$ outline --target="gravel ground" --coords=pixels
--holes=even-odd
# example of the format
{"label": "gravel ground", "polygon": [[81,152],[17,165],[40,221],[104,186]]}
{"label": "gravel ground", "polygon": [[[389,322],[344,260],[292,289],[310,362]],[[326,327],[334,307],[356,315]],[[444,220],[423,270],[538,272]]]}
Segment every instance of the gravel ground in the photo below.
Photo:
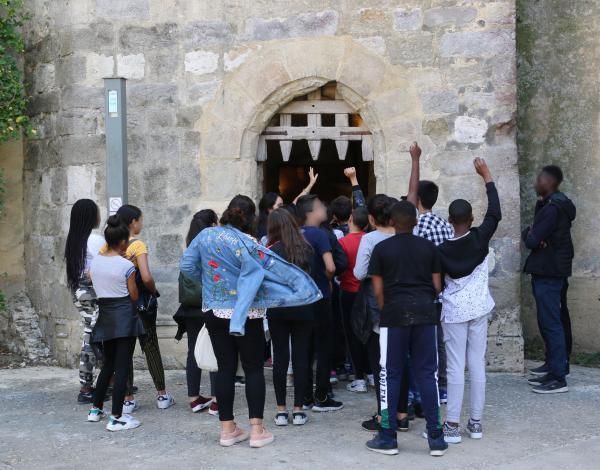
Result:
{"label": "gravel ground", "polygon": [[[77,371],[49,366],[0,370],[0,418],[0,468],[44,469],[133,468],[158,469],[173,468],[247,468],[265,469],[278,468],[329,469],[335,466],[344,469],[407,465],[411,468],[478,468],[577,469],[600,468],[596,460],[600,450],[599,406],[600,402],[600,369],[572,367],[569,393],[546,396],[532,394],[522,375],[508,374],[489,374],[484,439],[476,442],[465,436],[462,444],[452,446],[444,457],[435,459],[428,455],[426,441],[419,436],[424,428],[424,420],[412,421],[410,431],[399,435],[400,455],[384,456],[367,451],[364,444],[371,435],[360,428],[360,421],[373,413],[374,401],[372,394],[355,394],[345,391],[345,383],[337,385],[336,394],[345,404],[343,411],[326,414],[310,413],[310,421],[303,427],[276,428],[272,422],[274,411],[274,397],[268,372],[266,423],[276,436],[275,443],[262,449],[249,449],[247,442],[228,449],[218,446],[218,421],[206,413],[192,414],[187,403],[184,371],[167,371],[167,382],[178,403],[171,409],[159,410],[155,407],[150,378],[146,372],[135,373],[142,408],[135,415],[144,423],[136,430],[114,433],[106,432],[103,423],[86,423],[87,406],[76,405]],[[236,407],[239,424],[246,426],[243,389],[238,389]]]}

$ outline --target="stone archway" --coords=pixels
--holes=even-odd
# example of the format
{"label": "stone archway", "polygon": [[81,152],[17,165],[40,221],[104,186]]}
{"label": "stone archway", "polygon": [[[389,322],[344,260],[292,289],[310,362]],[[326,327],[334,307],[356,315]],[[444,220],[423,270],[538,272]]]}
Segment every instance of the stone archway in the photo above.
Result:
{"label": "stone archway", "polygon": [[272,43],[249,52],[244,63],[225,77],[223,84],[213,101],[207,105],[199,123],[202,141],[200,153],[201,187],[203,203],[209,202],[220,208],[233,195],[241,192],[257,198],[259,190],[256,156],[260,134],[278,109],[296,97],[306,94],[332,81],[337,81],[341,97],[358,111],[373,135],[374,169],[378,190],[398,194],[402,191],[405,182],[394,181],[393,190],[391,183],[395,176],[403,175],[409,166],[408,160],[395,158],[399,152],[407,149],[410,141],[417,139],[427,145],[420,133],[422,114],[420,102],[413,84],[402,68],[391,65],[375,53],[346,36],[314,39],[296,39]]}

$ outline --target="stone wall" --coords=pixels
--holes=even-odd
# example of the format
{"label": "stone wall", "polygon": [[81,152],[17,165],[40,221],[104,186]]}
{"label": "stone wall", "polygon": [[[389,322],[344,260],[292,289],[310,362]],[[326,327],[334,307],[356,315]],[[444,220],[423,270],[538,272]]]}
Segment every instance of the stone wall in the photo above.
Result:
{"label": "stone wall", "polygon": [[27,34],[26,71],[39,138],[27,141],[25,162],[26,260],[29,293],[41,316],[42,330],[59,361],[72,365],[79,345],[79,325],[64,282],[62,251],[70,206],[81,196],[104,201],[104,141],[102,77],[115,74],[128,78],[130,202],[144,209],[146,227],[142,235],[149,245],[151,266],[163,296],[160,313],[164,338],[171,334],[169,323],[175,308],[177,265],[190,216],[200,208],[222,209],[230,197],[240,191],[256,197],[260,191],[256,156],[257,137],[279,106],[333,79],[338,82],[344,98],[357,109],[374,135],[377,189],[397,196],[406,191],[408,164],[406,153],[410,140],[419,140],[424,150],[423,177],[436,180],[442,185],[439,205],[442,215],[451,199],[462,196],[473,201],[478,221],[483,212],[485,192],[470,163],[475,156],[486,156],[497,179],[505,216],[493,243],[494,255],[492,286],[498,307],[490,329],[490,368],[514,370],[522,369],[518,233],[520,224],[517,159],[514,116],[516,108],[515,19],[514,1],[454,1],[442,0],[313,2],[272,1],[236,2],[182,2],[174,0],[28,0],[34,18]]}
{"label": "stone wall", "polygon": [[[600,256],[599,245],[600,221],[597,216],[600,203],[600,194],[597,189],[597,179],[600,175],[600,124],[599,120],[600,98],[600,4],[593,0],[542,0],[534,2],[523,0],[518,2],[518,25],[517,29],[519,109],[518,117],[522,210],[523,224],[531,223],[535,197],[532,186],[535,176],[541,167],[547,164],[558,164],[563,170],[565,178],[562,189],[575,203],[578,213],[573,228],[575,256],[568,300],[572,319],[575,351],[599,352],[600,325],[598,321],[600,285]],[[539,335],[528,280],[524,278],[523,293],[523,323],[526,337],[530,339]]]}

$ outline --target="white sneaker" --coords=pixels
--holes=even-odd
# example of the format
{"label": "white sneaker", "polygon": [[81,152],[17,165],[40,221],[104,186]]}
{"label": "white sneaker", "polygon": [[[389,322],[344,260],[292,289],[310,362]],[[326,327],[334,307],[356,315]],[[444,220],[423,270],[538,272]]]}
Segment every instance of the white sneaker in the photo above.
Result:
{"label": "white sneaker", "polygon": [[173,396],[168,393],[167,393],[163,395],[159,395],[156,402],[159,409],[166,409],[174,405],[175,403]]}
{"label": "white sneaker", "polygon": [[137,428],[142,423],[130,415],[124,413],[121,417],[117,418],[111,415],[107,424],[106,429],[110,431],[118,431]]}
{"label": "white sneaker", "polygon": [[288,426],[289,414],[286,410],[285,412],[277,412],[277,413],[274,418],[274,421],[277,426]]}
{"label": "white sneaker", "polygon": [[349,392],[363,393],[367,392],[367,386],[365,380],[354,380],[354,381],[347,385],[346,388]]}
{"label": "white sneaker", "polygon": [[139,404],[135,399],[133,400],[125,400],[123,404],[122,414],[130,414],[139,409]]}
{"label": "white sneaker", "polygon": [[103,410],[100,409],[95,407],[93,407],[88,411],[87,421],[92,422],[98,422],[103,418],[106,416]]}
{"label": "white sneaker", "polygon": [[375,382],[374,375],[372,374],[368,374],[367,377],[369,386],[373,387],[375,386]]}
{"label": "white sneaker", "polygon": [[308,421],[308,417],[305,413],[301,412],[294,412],[293,415],[293,425],[303,425]]}

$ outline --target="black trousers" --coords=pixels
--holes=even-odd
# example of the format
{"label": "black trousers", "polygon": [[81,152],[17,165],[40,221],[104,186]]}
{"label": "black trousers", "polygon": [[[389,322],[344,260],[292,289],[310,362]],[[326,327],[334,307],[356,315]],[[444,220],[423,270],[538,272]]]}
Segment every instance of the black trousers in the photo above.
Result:
{"label": "black trousers", "polygon": [[294,383],[294,407],[302,406],[305,392],[309,378],[309,353],[310,343],[313,326],[313,322],[309,320],[277,319],[269,319],[269,327],[273,348],[273,382],[278,406],[286,406],[286,379],[290,356],[290,338],[291,340],[291,355]]}
{"label": "black trousers", "polygon": [[333,284],[331,302],[332,320],[332,339],[333,343],[332,354],[331,370],[343,369],[347,358],[347,347],[343,317],[341,298],[341,290],[335,281],[331,283]]}
{"label": "black trousers", "polygon": [[304,395],[304,401],[312,401],[313,395],[313,355],[316,355],[316,361],[317,363],[315,380],[316,384],[314,396],[315,400],[326,401],[330,385],[331,360],[332,356],[332,319],[330,299],[322,299],[314,304],[314,316],[311,346],[311,351],[309,354],[309,380]]}
{"label": "black trousers", "polygon": [[[560,319],[564,331],[567,359],[569,360],[572,350],[572,328],[569,310],[567,300],[567,296],[569,285],[568,280],[566,277],[561,290],[560,309]],[[542,326],[538,320],[538,325],[540,333],[543,338]],[[546,353],[546,365],[548,362],[547,351]]]}
{"label": "black trousers", "polygon": [[341,303],[343,315],[343,319],[344,331],[350,355],[354,369],[356,379],[364,379],[365,374],[370,373],[372,369],[369,364],[367,348],[356,336],[350,324],[350,317],[356,294],[356,293],[341,290]]}
{"label": "black trousers", "polygon": [[[188,397],[200,396],[200,390],[202,371],[198,366],[194,355],[194,351],[198,335],[204,324],[204,320],[200,317],[192,317],[188,318],[185,318],[185,323],[187,335],[188,347],[186,366],[186,376],[188,391]],[[215,397],[215,392],[216,372],[210,372],[210,392],[211,396]]]}
{"label": "black trousers", "polygon": [[126,393],[127,383],[136,341],[136,337],[125,337],[110,340],[103,342],[104,354],[103,366],[97,380],[96,387],[93,393],[93,405],[99,408],[103,408],[104,398],[109,385],[110,379],[114,376],[114,381],[112,399],[112,415],[116,417],[120,417],[122,413],[123,404]]}
{"label": "black trousers", "polygon": [[[377,402],[377,414],[381,416],[381,407],[380,386],[381,374],[379,333],[372,332],[366,346],[369,363],[375,379],[375,390]],[[408,367],[406,367],[402,374],[401,386],[400,387],[399,401],[397,405],[397,413],[407,413],[408,409],[409,383],[410,385]]]}
{"label": "black trousers", "polygon": [[236,373],[238,354],[241,361],[245,376],[245,392],[249,410],[249,418],[263,419],[265,399],[264,356],[264,345],[265,339],[262,319],[246,320],[244,336],[233,336],[229,334],[229,320],[216,317],[211,313],[206,313],[205,319],[216,358],[218,367],[215,390],[219,409],[219,421],[230,421],[234,419],[233,410],[235,391],[234,381]]}

